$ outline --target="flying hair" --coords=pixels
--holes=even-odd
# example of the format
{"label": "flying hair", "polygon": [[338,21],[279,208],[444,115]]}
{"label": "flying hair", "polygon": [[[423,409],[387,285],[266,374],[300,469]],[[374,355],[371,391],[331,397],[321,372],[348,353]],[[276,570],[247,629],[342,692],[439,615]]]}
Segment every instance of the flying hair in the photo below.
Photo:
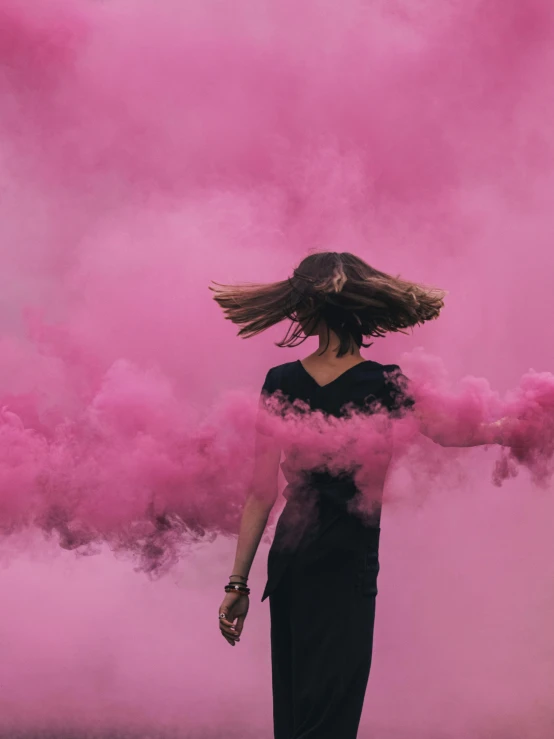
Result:
{"label": "flying hair", "polygon": [[287,279],[267,284],[247,283],[236,285],[224,285],[214,282],[215,287],[209,286],[227,319],[240,326],[238,335],[244,338],[253,336],[286,319],[292,321],[283,340],[275,344],[282,347],[301,344],[321,321],[340,338],[338,357],[351,351],[353,341],[358,347],[371,346],[363,341],[364,337],[380,337],[389,332],[405,332],[409,328],[437,318],[443,306],[445,291],[402,279],[377,270],[358,257],[348,252],[316,252],[304,258]]}

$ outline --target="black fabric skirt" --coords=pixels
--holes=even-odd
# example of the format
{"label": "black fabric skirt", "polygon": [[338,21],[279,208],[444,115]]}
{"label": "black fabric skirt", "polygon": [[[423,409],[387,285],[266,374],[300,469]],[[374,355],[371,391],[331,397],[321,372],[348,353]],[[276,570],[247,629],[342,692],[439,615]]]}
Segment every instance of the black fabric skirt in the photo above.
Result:
{"label": "black fabric skirt", "polygon": [[380,527],[365,525],[360,518],[331,507],[326,511],[324,506],[315,517],[306,514],[307,524],[290,546],[286,524],[291,522],[290,511],[285,518],[270,550],[268,561],[268,579],[262,600],[269,596],[270,604],[274,739],[356,739],[371,665],[379,557]]}

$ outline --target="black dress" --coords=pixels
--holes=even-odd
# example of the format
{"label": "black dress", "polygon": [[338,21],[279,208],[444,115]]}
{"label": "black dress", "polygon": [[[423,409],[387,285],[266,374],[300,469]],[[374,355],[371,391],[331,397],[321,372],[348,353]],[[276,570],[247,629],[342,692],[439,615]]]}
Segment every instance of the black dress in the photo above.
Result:
{"label": "black dress", "polygon": [[[270,608],[274,739],[356,739],[371,663],[377,589],[380,506],[379,502],[370,520],[348,512],[347,503],[359,492],[350,473],[332,476],[328,473],[307,471],[301,485],[296,478],[284,491],[287,502],[279,518],[268,558],[268,578],[261,601],[269,596]],[[351,367],[330,383],[320,387],[298,360],[270,368],[262,389],[262,400],[279,389],[291,401],[298,399],[330,415],[340,416],[346,403],[370,412],[379,404],[395,415],[414,403],[406,393],[406,383],[397,366],[366,361]],[[281,465],[287,479],[287,458]]]}

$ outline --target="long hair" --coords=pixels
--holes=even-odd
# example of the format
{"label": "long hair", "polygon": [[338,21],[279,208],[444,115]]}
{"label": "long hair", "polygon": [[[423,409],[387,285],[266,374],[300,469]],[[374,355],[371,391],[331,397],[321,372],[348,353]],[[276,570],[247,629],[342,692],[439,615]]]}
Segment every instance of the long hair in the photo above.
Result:
{"label": "long hair", "polygon": [[[291,323],[283,340],[275,344],[280,347],[292,347],[302,343],[321,322],[340,338],[337,358],[351,351],[353,341],[358,347],[372,346],[363,342],[363,337],[380,337],[389,332],[401,332],[410,327],[437,318],[443,306],[444,291],[403,280],[375,269],[358,257],[348,252],[317,252],[304,258],[288,279],[266,284],[247,283],[238,285],[224,285],[212,281],[216,287],[209,286],[227,319],[240,326],[238,336],[245,338],[253,336],[288,318]],[[329,329],[327,335],[327,347],[329,343]]]}

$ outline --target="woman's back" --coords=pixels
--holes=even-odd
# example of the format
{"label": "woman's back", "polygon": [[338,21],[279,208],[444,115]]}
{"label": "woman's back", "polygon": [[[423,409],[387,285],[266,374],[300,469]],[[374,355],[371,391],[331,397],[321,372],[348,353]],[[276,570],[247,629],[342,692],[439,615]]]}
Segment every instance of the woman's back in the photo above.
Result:
{"label": "woman's back", "polygon": [[[348,511],[347,505],[359,491],[355,483],[353,474],[346,472],[338,475],[323,471],[306,471],[299,485],[298,470],[294,469],[284,449],[285,457],[280,466],[288,483],[284,493],[287,503],[279,519],[270,555],[269,577],[263,598],[276,586],[290,559],[301,552],[308,557],[310,549],[316,546],[320,556],[324,547],[323,534],[341,518],[345,537],[363,536],[363,528],[360,520],[353,521],[354,516]],[[412,402],[405,392],[405,380],[397,365],[383,365],[368,359],[353,365],[321,386],[306,369],[300,359],[272,367],[267,374],[262,390],[263,399],[279,390],[291,402],[301,400],[311,409],[340,418],[346,405],[369,413],[381,407],[393,413],[409,406]],[[379,471],[377,483],[378,487],[376,504],[370,519],[365,524],[378,529],[380,518],[380,496],[386,473],[386,465]],[[337,547],[337,540],[333,539],[333,546]]]}
{"label": "woman's back", "polygon": [[279,390],[292,401],[299,399],[307,403],[311,410],[320,410],[331,415],[340,416],[345,404],[350,403],[361,409],[368,409],[375,402],[380,403],[388,410],[395,410],[405,405],[403,398],[406,394],[398,365],[383,365],[370,360],[365,360],[349,367],[329,382],[321,386],[305,368],[301,360],[297,360],[272,367],[267,373],[262,392],[269,394]]}

